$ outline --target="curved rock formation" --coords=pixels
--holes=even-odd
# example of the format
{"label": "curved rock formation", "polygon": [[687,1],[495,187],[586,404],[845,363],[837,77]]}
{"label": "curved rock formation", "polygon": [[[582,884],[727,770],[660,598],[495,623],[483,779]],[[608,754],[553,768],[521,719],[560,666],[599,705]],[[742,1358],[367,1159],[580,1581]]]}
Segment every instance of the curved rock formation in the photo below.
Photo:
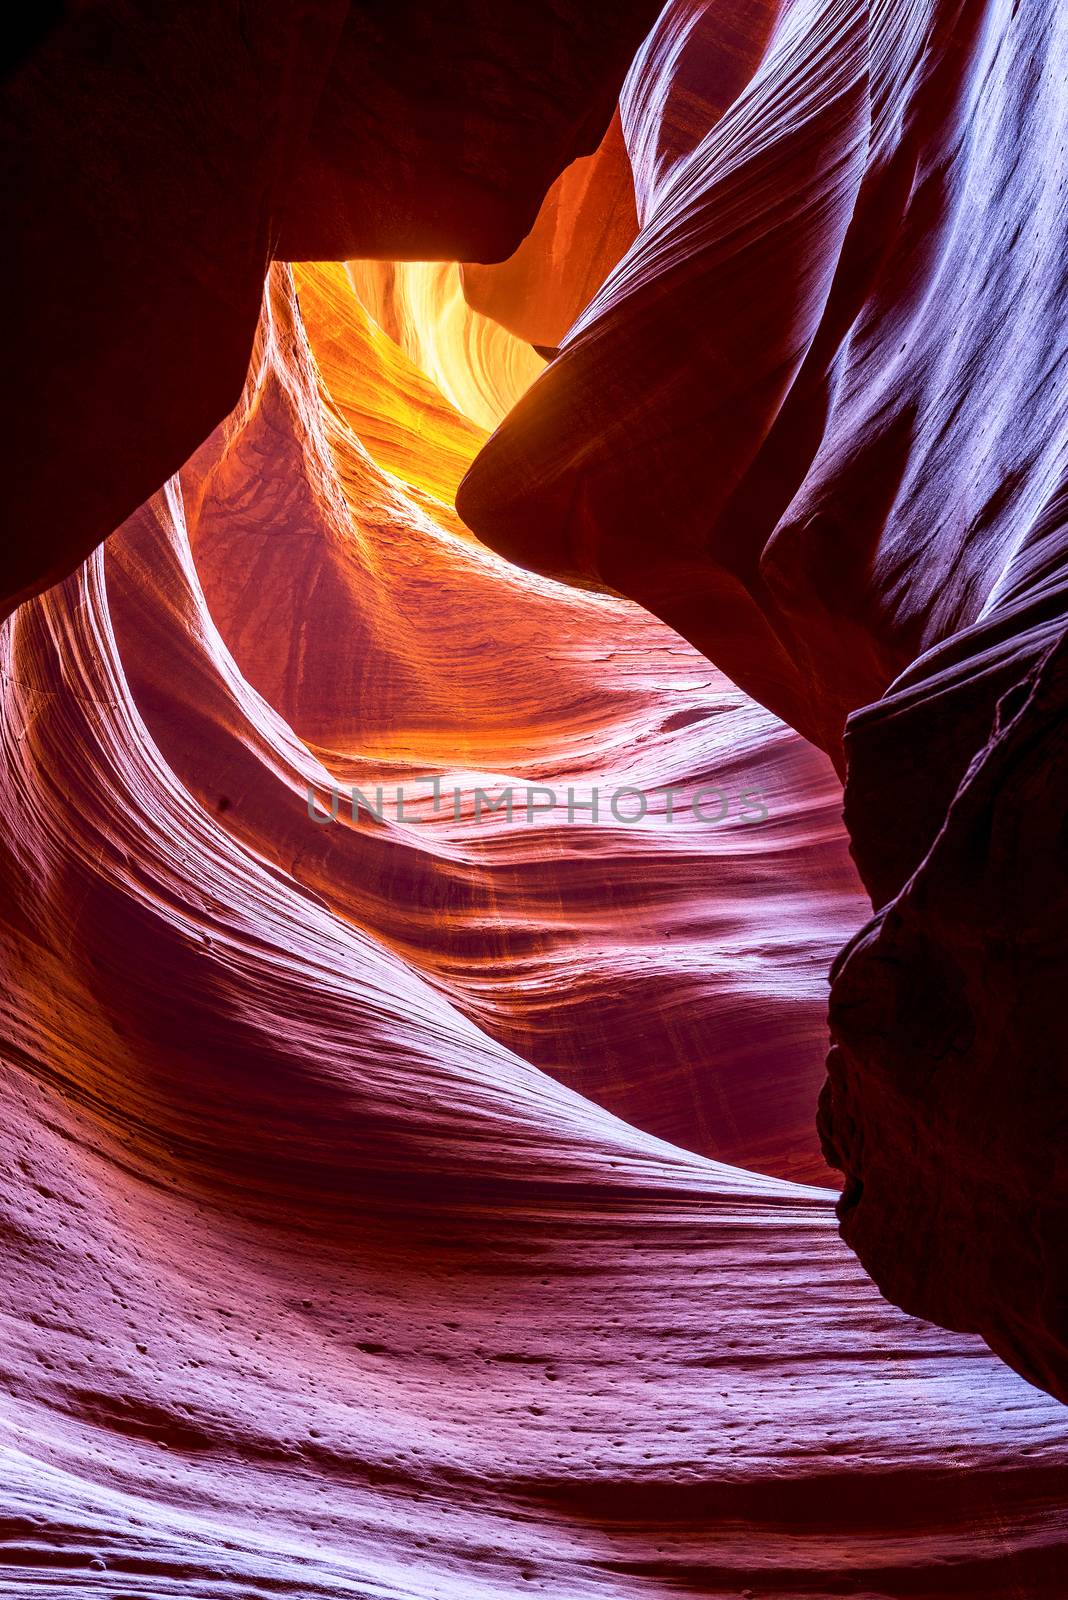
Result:
{"label": "curved rock formation", "polygon": [[[469,304],[460,267],[455,263],[370,261],[349,261],[346,269],[362,306],[460,415],[474,421],[484,432],[496,427],[543,369],[546,361],[530,345],[515,337],[497,320],[483,315]],[[349,384],[359,389],[363,379],[349,351],[344,352]],[[341,316],[326,325],[334,342],[346,335],[348,318]]]}
{"label": "curved rock formation", "polygon": [[1068,36],[1063,8],[926,0],[795,0],[783,6],[676,2],[642,48],[621,98],[642,230],[549,368],[482,452],[458,495],[461,515],[490,544],[526,566],[621,591],[665,619],[748,690],[848,767],[846,806],[854,856],[881,914],[838,964],[831,1008],[836,1047],[821,1117],[828,1153],[848,1174],[842,1229],[884,1289],[907,1308],[983,1337],[1033,1379],[1068,1398],[1065,1227],[1068,1181],[1060,1148],[1066,1110],[1062,834],[1064,563],[1068,416],[1064,151],[1068,117],[1061,81]]}
{"label": "curved rock formation", "polygon": [[584,307],[589,303],[635,237],[637,227],[631,166],[617,113],[596,153],[567,167],[545,198],[533,228],[513,255],[496,266],[467,263],[462,269],[463,291],[471,306],[537,347],[547,351],[558,345]]}
{"label": "curved rock formation", "polygon": [[[1066,1414],[972,1342],[911,1321],[881,1300],[835,1234],[832,1193],[716,1163],[630,1126],[557,1079],[745,1158],[782,1164],[799,1137],[773,1103],[810,1098],[786,1031],[818,1029],[813,979],[858,899],[843,882],[826,766],[662,626],[621,600],[565,591],[507,566],[473,542],[451,512],[447,487],[480,439],[370,319],[343,268],[319,268],[274,274],[246,394],[228,424],[75,577],[19,610],[3,630],[1,905],[6,1002],[1,1182],[7,1329],[0,1406],[6,1441],[0,1501],[10,1593],[45,1581],[60,1593],[386,1595],[882,1595],[1055,1596],[1065,1558]],[[504,778],[704,783],[713,767],[723,778],[759,769],[773,804],[759,827],[591,829],[588,849],[557,813],[530,827],[473,820],[472,788]],[[410,817],[312,819],[309,786],[327,816],[334,783],[396,781],[433,771],[461,788],[460,818],[434,816],[429,794]],[[722,1052],[682,1094],[661,1070],[705,1034]],[[765,1148],[745,1143],[749,1079]],[[754,1049],[775,1032],[784,1023],[764,1076]]]}
{"label": "curved rock formation", "polygon": [[5,350],[10,378],[3,432],[15,469],[4,474],[0,511],[6,532],[0,614],[70,571],[177,468],[234,406],[244,384],[269,260],[367,255],[501,259],[515,250],[557,174],[575,156],[594,151],[608,124],[628,61],[657,10],[656,0],[619,0],[608,15],[571,0],[457,0],[445,8],[431,0],[311,0],[296,7],[278,0],[189,0],[164,14],[146,0],[98,0],[68,7],[0,87],[0,132],[6,149],[0,204],[11,241],[4,255]]}
{"label": "curved rock formation", "polygon": [[[18,516],[5,593],[39,590],[0,625],[0,1261],[6,1291],[0,1385],[0,1591],[156,1600],[281,1595],[422,1600],[740,1595],[767,1600],[1060,1600],[1068,1554],[1068,1417],[1036,1384],[1064,1393],[1062,900],[1064,716],[1059,53],[1066,28],[1051,7],[921,0],[672,0],[638,53],[605,144],[555,185],[526,244],[497,268],[356,259],[264,271],[270,252],[508,254],[570,150],[594,147],[647,8],[536,4],[190,5],[168,15],[108,1],[23,28],[4,102],[21,293],[8,493]],[[828,962],[840,946],[830,1005],[835,1043],[816,1128]],[[568,315],[624,252],[547,367]],[[79,557],[147,493],[103,549]],[[819,1144],[847,1173],[837,1198]]]}
{"label": "curved rock formation", "polygon": [[[665,627],[631,606],[534,580],[476,547],[456,520],[443,470],[432,494],[417,482],[434,442],[473,455],[485,432],[455,439],[461,420],[416,366],[388,353],[341,267],[299,268],[300,320],[279,280],[245,405],[182,474],[186,524],[204,598],[241,673],[321,761],[346,798],[339,825],[315,840],[315,889],[443,988],[451,1001],[511,1048],[651,1131],[712,1154],[790,1176],[828,1181],[812,1122],[824,1025],[826,963],[864,918],[864,896],[850,869],[837,813],[841,793],[828,764],[740,694]],[[371,798],[405,784],[408,801],[392,827],[351,826],[351,784]],[[159,674],[160,628],[142,619],[128,641]],[[455,351],[434,345],[436,363],[496,350],[460,337]],[[422,350],[418,299],[396,308]],[[305,328],[329,394],[323,423]],[[407,456],[384,440],[389,418],[403,424]],[[512,788],[514,816],[488,811]],[[448,796],[433,810],[431,776]],[[280,866],[295,846],[276,845]]]}

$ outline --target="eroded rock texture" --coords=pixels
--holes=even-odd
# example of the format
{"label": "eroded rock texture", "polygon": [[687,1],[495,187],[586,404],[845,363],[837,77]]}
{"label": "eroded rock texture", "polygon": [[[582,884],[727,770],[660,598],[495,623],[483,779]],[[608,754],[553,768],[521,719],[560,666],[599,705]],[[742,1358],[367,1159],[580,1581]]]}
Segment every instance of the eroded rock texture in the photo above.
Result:
{"label": "eroded rock texture", "polygon": [[[847,875],[830,766],[662,625],[623,600],[566,590],[508,565],[473,541],[452,510],[451,490],[483,438],[368,315],[342,266],[274,271],[246,391],[234,415],[77,575],[19,610],[3,629],[2,936],[6,987],[1,1183],[5,1301],[0,1572],[6,1593],[358,1596],[645,1596],[653,1594],[1056,1596],[1066,1556],[1067,1414],[969,1338],[946,1334],[888,1307],[836,1234],[832,1192],[712,1161],[656,1134],[774,1171],[818,1175],[810,1127],[826,959],[864,911]],[[711,775],[764,784],[771,814],[761,825],[570,827],[561,805],[529,825],[473,816],[475,787],[512,781],[674,783],[687,793]],[[314,822],[306,798],[430,774],[461,790],[460,814],[434,814],[429,789],[408,815]],[[419,301],[401,275],[393,317],[417,329]]]}
{"label": "eroded rock texture", "polygon": [[[528,242],[498,267],[358,259],[262,272],[276,253],[508,255],[570,150],[595,148],[644,12],[563,5],[394,5],[210,8],[77,7],[30,45],[6,99],[26,319],[12,327],[23,412],[13,427],[11,599],[66,571],[0,629],[0,1270],[0,1593],[126,1597],[706,1597],[1060,1600],[1067,1557],[1067,1414],[973,1337],[1050,1390],[1063,1386],[1063,649],[1060,620],[1059,19],[1036,5],[672,3],[640,50],[605,142],[551,189]],[[825,971],[838,948],[822,1146],[847,1172],[841,1227],[888,1294],[946,1331],[886,1303],[840,1238],[812,1114],[823,1071]],[[530,817],[479,809],[506,786],[542,796]],[[652,799],[638,821],[603,810],[620,787]],[[565,321],[621,258],[546,368]],[[862,892],[839,817],[846,714],[847,818]],[[717,821],[689,805],[714,786],[728,803]],[[386,804],[352,813],[350,787]]]}
{"label": "eroded rock texture", "polygon": [[634,188],[630,162],[618,113],[612,120],[601,146],[592,156],[573,162],[561,175],[547,195],[533,227],[513,256],[498,265],[465,264],[462,270],[463,292],[471,305],[541,350],[553,351],[633,241],[637,230]]}
{"label": "eroded rock texture", "polygon": [[99,0],[70,6],[25,56],[0,90],[0,133],[5,151],[0,200],[7,236],[2,285],[9,316],[4,436],[13,466],[4,476],[0,513],[6,534],[0,612],[71,570],[177,468],[234,406],[244,384],[268,260],[366,255],[498,260],[510,255],[534,220],[546,190],[572,157],[594,151],[609,121],[628,61],[657,10],[656,0],[619,0],[607,15],[570,0],[457,0],[446,7],[431,0],[249,0],[239,6],[196,0],[163,9],[142,0]]}
{"label": "eroded rock texture", "polygon": [[1064,719],[1063,684],[1066,416],[1066,12],[1055,4],[954,4],[939,0],[797,0],[781,5],[672,3],[639,54],[620,102],[642,226],[632,246],[563,342],[562,353],[480,455],[459,494],[461,514],[488,543],[528,566],[622,591],[667,620],[743,686],[848,767],[846,811],[856,863],[881,915],[839,962],[831,1004],[835,1050],[821,1117],[828,1153],[849,1174],[842,1227],[879,1283],[902,1305],[959,1328],[977,1329],[1029,1377],[1068,1396],[1063,1130],[1068,1107],[1064,1017]]}

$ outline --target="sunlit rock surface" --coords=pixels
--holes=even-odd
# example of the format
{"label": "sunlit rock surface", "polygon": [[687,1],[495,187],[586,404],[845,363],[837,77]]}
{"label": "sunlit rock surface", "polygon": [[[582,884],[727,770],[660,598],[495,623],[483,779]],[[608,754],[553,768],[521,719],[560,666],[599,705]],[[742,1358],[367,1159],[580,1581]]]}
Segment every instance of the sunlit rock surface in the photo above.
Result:
{"label": "sunlit rock surface", "polygon": [[463,292],[471,305],[540,349],[554,349],[633,241],[637,230],[634,189],[630,160],[617,113],[597,152],[568,166],[546,196],[534,226],[511,258],[497,265],[465,264],[462,269]]}
{"label": "sunlit rock surface", "polygon": [[[157,487],[179,440],[199,446],[118,532],[0,629],[0,1595],[1061,1600],[1067,1563],[1068,1415],[978,1339],[914,1320],[881,1297],[840,1237],[815,1125],[828,971],[835,1043],[819,1127],[845,1171],[844,1230],[884,1288],[910,1310],[976,1330],[1040,1385],[1063,1373],[1063,647],[1060,644],[1053,12],[877,5],[671,5],[641,51],[598,153],[552,187],[528,242],[498,267],[356,260],[275,269],[254,297],[254,228],[238,295],[216,318],[169,290],[198,256],[191,224],[155,258],[168,207],[142,219],[144,250],[102,291],[94,241],[115,224],[114,191],[88,183],[74,206],[84,260],[40,256],[67,290],[54,333],[81,328],[53,431],[19,458],[48,514],[11,553],[35,582],[92,545],[108,496]],[[361,114],[360,74],[398,84],[383,36],[407,24],[421,105],[434,72],[501,86],[489,63],[542,60],[500,8],[365,8],[344,91],[324,93],[297,184],[309,233],[290,252],[368,250],[384,240],[346,232],[336,116]],[[574,33],[543,61],[569,87],[563,122],[597,95],[574,93],[601,50],[595,13],[545,8]],[[994,506],[960,518],[967,476],[1019,441],[1017,473]],[[991,381],[990,351],[1019,349],[1014,434]],[[823,742],[841,766],[846,711],[848,858],[832,762],[774,713]],[[568,588],[476,540],[458,514],[532,566],[603,586]],[[399,208],[419,192],[419,166],[378,172]],[[176,83],[205,7],[172,22]],[[514,170],[474,117],[456,136],[486,146],[486,173]],[[270,7],[231,19],[252,61]],[[275,68],[306,77],[310,60],[278,33]],[[471,60],[449,44],[450,17],[482,31]],[[972,237],[961,195],[983,196],[991,222]],[[567,321],[620,254],[621,265],[565,338]],[[119,329],[111,376],[96,376],[104,329]],[[78,8],[77,26],[108,31],[109,7]]]}
{"label": "sunlit rock surface", "polygon": [[[625,601],[575,592],[520,572],[477,546],[452,511],[447,484],[483,438],[379,332],[341,266],[298,269],[300,318],[284,278],[277,279],[244,405],[181,475],[184,521],[205,604],[242,676],[318,759],[319,812],[338,823],[316,826],[305,801],[272,846],[272,858],[438,985],[454,1004],[519,1053],[652,1131],[706,1152],[787,1175],[830,1181],[813,1126],[825,1026],[825,971],[836,949],[863,921],[867,902],[851,868],[838,815],[842,794],[828,762],[739,692],[669,630]],[[159,588],[152,550],[128,530],[109,547],[108,563],[124,562],[136,625],[119,632],[128,674],[135,651],[153,705],[160,680],[183,683],[189,710],[160,709],[153,735],[209,808],[225,796],[227,828],[240,827],[246,806],[263,833],[266,797],[227,775],[234,756],[220,753],[217,778],[207,759],[218,738],[203,722],[216,691],[183,664],[161,674],[163,626],[136,597]],[[352,785],[385,815],[363,811],[352,826]],[[232,715],[217,711],[230,752]],[[327,386],[320,392],[305,325]],[[385,428],[404,423],[405,452]]]}
{"label": "sunlit rock surface", "polygon": [[1068,1175],[1062,1151],[1068,1101],[1063,800],[1065,471],[1068,455],[1065,11],[1054,3],[956,5],[937,0],[795,0],[780,7],[672,3],[639,53],[620,100],[641,226],[633,245],[564,339],[562,353],[485,448],[459,493],[460,513],[487,543],[533,569],[608,585],[662,616],[751,693],[847,766],[846,815],[857,865],[882,915],[839,963],[831,1005],[835,1053],[820,1120],[830,1158],[848,1173],[842,1228],[878,1281],[897,1302],[956,1328],[978,1330],[1023,1372],[1068,1398]]}
{"label": "sunlit rock surface", "polygon": [[[500,323],[474,309],[465,293],[463,273],[457,263],[361,261],[348,262],[346,269],[358,299],[379,329],[386,332],[453,408],[487,432],[498,425],[546,365],[544,357]],[[342,359],[347,366],[352,363],[352,342],[345,318],[320,320],[324,334],[334,342],[343,340]],[[359,367],[353,367],[344,380],[358,392],[365,379]],[[336,277],[322,284],[318,294],[336,295]]]}
{"label": "sunlit rock surface", "polygon": [[510,256],[534,221],[546,191],[571,159],[595,151],[611,118],[627,64],[658,11],[657,0],[615,0],[609,13],[572,0],[276,0],[188,0],[164,10],[146,0],[94,0],[55,9],[38,5],[35,27],[12,7],[11,54],[23,57],[0,86],[0,209],[7,233],[0,286],[11,314],[5,336],[7,391],[2,434],[16,470],[3,472],[0,507],[6,545],[0,572],[0,612],[68,573],[178,467],[235,405],[244,384],[268,261],[369,256],[495,261]]}
{"label": "sunlit rock surface", "polygon": [[[817,1176],[810,1122],[826,959],[864,914],[846,868],[830,767],[660,624],[622,600],[570,591],[510,567],[472,541],[451,508],[452,487],[484,436],[382,331],[341,266],[274,274],[245,395],[231,420],[75,577],[19,610],[3,631],[4,1147],[3,1592],[223,1595],[601,1595],[1053,1594],[1065,1559],[1066,1414],[972,1341],[911,1321],[881,1300],[835,1232],[832,1192],[716,1163],[682,1144],[771,1170]],[[472,815],[478,785],[694,785],[763,786],[770,815],[758,824],[571,826],[562,807],[524,822]],[[328,815],[334,785],[387,786],[434,774],[461,791],[460,817],[433,814],[430,789],[411,817],[311,819],[309,786]]]}

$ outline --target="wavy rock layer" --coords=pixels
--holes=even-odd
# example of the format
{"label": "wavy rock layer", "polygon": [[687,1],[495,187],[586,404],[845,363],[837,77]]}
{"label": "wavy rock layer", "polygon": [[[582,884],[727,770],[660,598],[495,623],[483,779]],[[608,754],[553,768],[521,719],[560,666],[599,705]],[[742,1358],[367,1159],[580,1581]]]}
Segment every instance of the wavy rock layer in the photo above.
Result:
{"label": "wavy rock layer", "polygon": [[[340,266],[299,270],[301,322],[279,280],[245,405],[182,475],[186,529],[206,603],[240,673],[323,764],[316,783],[324,816],[337,806],[339,823],[319,830],[304,812],[271,849],[280,868],[298,857],[314,891],[405,957],[482,1026],[520,1053],[650,1130],[706,1152],[787,1175],[827,1180],[812,1120],[824,1026],[824,970],[836,946],[862,923],[866,902],[849,865],[837,813],[841,792],[827,763],[732,687],[666,628],[625,602],[573,592],[517,572],[473,543],[447,501],[407,480],[398,441],[406,441],[413,480],[433,441],[472,453],[485,435],[462,420],[395,349],[391,390],[385,388],[379,334]],[[122,641],[158,679],[162,625],[143,618]],[[194,769],[166,742],[167,755],[210,804],[205,734],[198,736]],[[351,826],[351,785],[374,801],[381,786],[388,817]],[[447,364],[476,349],[461,330],[450,358],[447,323],[434,355]],[[235,827],[245,804],[221,767],[218,785]],[[131,572],[131,591],[158,586],[147,552]],[[421,302],[396,298],[393,313],[417,330]],[[321,397],[303,329],[307,327],[330,393]],[[488,811],[511,788],[515,814]],[[383,438],[388,422],[403,423],[390,448]],[[439,781],[444,799],[435,812],[429,778]],[[392,407],[373,415],[376,392]],[[172,740],[166,719],[154,737]],[[392,797],[404,785],[403,815]]]}
{"label": "wavy rock layer", "polygon": [[[821,962],[861,909],[844,869],[828,767],[665,628],[619,599],[569,592],[508,567],[469,539],[449,494],[483,434],[452,409],[361,305],[343,268],[318,268],[274,276],[243,401],[225,427],[75,577],[19,610],[3,630],[4,1160],[0,1167],[7,1330],[0,1387],[3,1593],[144,1595],[618,1596],[662,1594],[1055,1596],[1065,1558],[1066,1414],[970,1340],[911,1321],[881,1300],[835,1233],[832,1193],[716,1163],[621,1121],[568,1083],[662,1132],[780,1169],[807,1159],[794,1115],[809,1096]],[[710,774],[764,783],[771,815],[758,825],[571,827],[557,809],[528,826],[470,814],[482,781],[704,783]],[[461,789],[461,815],[312,820],[306,792],[435,774]]]}
{"label": "wavy rock layer", "polygon": [[9,236],[0,283],[12,316],[4,337],[11,398],[2,429],[14,468],[1,476],[0,513],[8,542],[0,566],[0,617],[28,595],[68,573],[179,466],[236,404],[244,384],[269,260],[375,255],[500,261],[517,248],[556,175],[575,157],[595,151],[609,122],[628,62],[658,9],[657,0],[618,0],[607,14],[571,0],[303,0],[186,1],[164,12],[148,0],[96,0],[43,12],[32,48],[0,87],[0,132],[7,155],[0,178],[0,208]]}
{"label": "wavy rock layer", "polygon": [[481,453],[459,493],[460,513],[487,543],[531,568],[611,586],[659,614],[748,690],[848,767],[846,810],[854,856],[880,914],[838,964],[832,1000],[833,1053],[821,1117],[827,1152],[848,1174],[841,1225],[882,1287],[908,1309],[982,1335],[1022,1371],[1068,1399],[1068,1177],[1061,1148],[1067,1111],[1063,857],[1065,501],[1068,425],[1065,171],[1068,107],[1062,84],[1068,24],[1062,7],[930,0],[795,0],[783,6],[675,2],[640,51],[620,102],[642,228],[630,249],[565,340],[562,353]]}
{"label": "wavy rock layer", "polygon": [[637,230],[633,178],[619,116],[615,115],[597,152],[568,166],[548,193],[532,230],[508,261],[490,266],[467,263],[462,269],[463,291],[471,306],[537,347],[551,349],[559,343],[633,241]]}
{"label": "wavy rock layer", "polygon": [[[403,351],[411,363],[460,414],[474,422],[484,433],[497,426],[544,368],[545,359],[498,321],[482,314],[468,301],[462,269],[456,263],[386,262],[367,260],[347,262],[346,268],[359,302],[373,321]],[[349,318],[341,314],[318,322],[322,332],[340,352],[348,383],[358,404],[364,377],[359,363],[353,362]],[[419,448],[409,450],[412,468],[418,471]],[[400,397],[390,396],[386,409],[395,407]],[[408,384],[418,381],[415,373],[407,374]],[[382,392],[380,379],[372,392]]]}

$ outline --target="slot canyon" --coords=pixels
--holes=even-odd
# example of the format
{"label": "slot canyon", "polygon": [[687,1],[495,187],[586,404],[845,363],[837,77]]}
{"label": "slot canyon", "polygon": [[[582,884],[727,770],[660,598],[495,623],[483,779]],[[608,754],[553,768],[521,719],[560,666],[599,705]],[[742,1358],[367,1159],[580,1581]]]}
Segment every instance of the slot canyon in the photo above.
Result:
{"label": "slot canyon", "polygon": [[793,1600],[1063,1600],[1068,1587],[1068,593],[1068,13],[1053,0],[466,0],[69,1],[11,21],[1,91],[8,368],[0,599],[0,1263],[0,1596],[125,1600],[667,1600],[668,1596]]}

